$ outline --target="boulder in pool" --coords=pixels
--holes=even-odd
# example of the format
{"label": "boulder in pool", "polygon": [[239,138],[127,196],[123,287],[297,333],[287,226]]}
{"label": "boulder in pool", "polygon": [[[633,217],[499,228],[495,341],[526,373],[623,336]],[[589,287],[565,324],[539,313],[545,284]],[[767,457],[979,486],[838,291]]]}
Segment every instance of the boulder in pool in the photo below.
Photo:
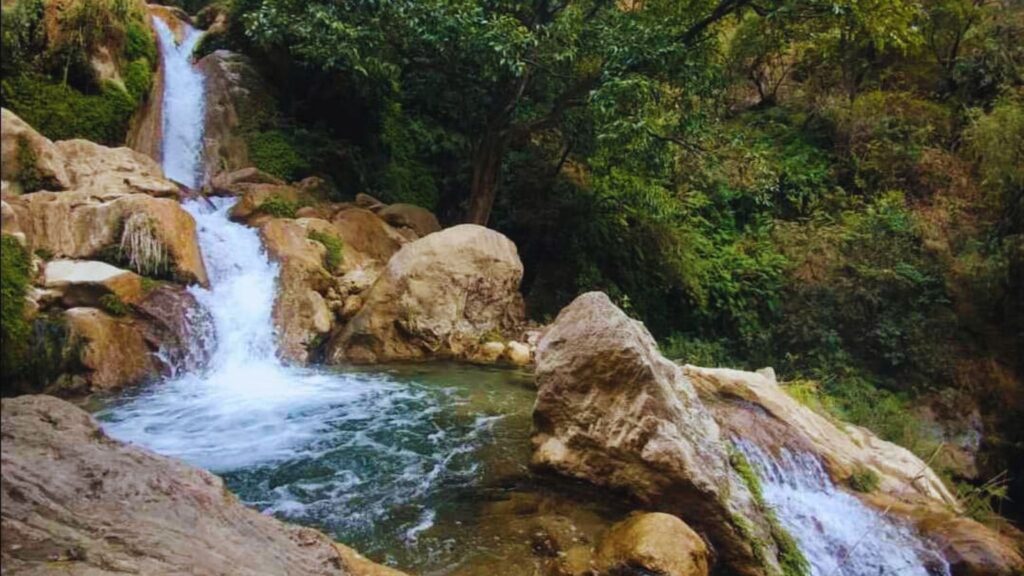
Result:
{"label": "boulder in pool", "polygon": [[363,307],[329,342],[327,354],[328,361],[361,363],[442,358],[466,359],[472,356],[478,346],[493,336],[512,332],[524,322],[524,304],[518,289],[524,271],[514,243],[498,232],[477,225],[460,225],[440,231],[404,245],[390,259],[385,269],[366,295]]}
{"label": "boulder in pool", "polygon": [[677,517],[663,513],[639,513],[611,527],[602,539],[597,551],[595,562],[599,574],[611,576],[636,572],[656,574],[664,576],[707,576],[709,552],[706,545],[699,535]]}
{"label": "boulder in pool", "polygon": [[50,396],[23,396],[2,399],[2,484],[0,566],[5,574],[137,574],[254,575],[273,574],[303,576],[401,576],[397,571],[370,562],[316,530],[288,524],[243,506],[216,475],[108,438],[87,413],[69,403]]}

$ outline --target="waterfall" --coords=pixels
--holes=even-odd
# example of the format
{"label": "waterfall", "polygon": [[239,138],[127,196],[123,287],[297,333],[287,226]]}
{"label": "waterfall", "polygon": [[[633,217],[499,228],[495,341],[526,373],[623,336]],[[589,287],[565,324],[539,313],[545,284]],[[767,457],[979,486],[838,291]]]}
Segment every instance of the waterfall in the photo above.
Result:
{"label": "waterfall", "polygon": [[192,57],[193,50],[202,36],[202,32],[183,22],[179,25],[185,30],[180,44],[170,27],[162,18],[154,16],[153,21],[156,29],[162,57],[165,88],[162,106],[162,144],[163,168],[166,176],[190,188],[197,188],[199,178],[204,120],[204,79],[202,73],[193,66]]}
{"label": "waterfall", "polygon": [[870,508],[854,496],[836,487],[816,456],[782,449],[778,457],[772,457],[755,445],[738,439],[735,443],[760,476],[765,502],[773,508],[781,523],[795,538],[811,566],[812,576],[948,576],[949,570],[944,560],[917,537],[911,529]]}

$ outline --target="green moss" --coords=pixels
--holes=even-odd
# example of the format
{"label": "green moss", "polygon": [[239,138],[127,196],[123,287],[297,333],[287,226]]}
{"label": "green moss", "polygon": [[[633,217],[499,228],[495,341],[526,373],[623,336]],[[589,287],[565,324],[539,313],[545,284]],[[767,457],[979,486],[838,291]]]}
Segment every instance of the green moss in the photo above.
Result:
{"label": "green moss", "polygon": [[43,260],[48,261],[54,259],[54,254],[51,250],[44,248],[39,248],[34,251],[36,256]]}
{"label": "green moss", "polygon": [[120,317],[128,315],[130,311],[129,307],[118,295],[110,293],[103,296],[98,300],[101,308],[113,316]]}
{"label": "green moss", "polygon": [[850,476],[847,480],[849,487],[856,491],[864,493],[870,493],[875,491],[878,487],[880,483],[880,479],[878,475],[874,470],[864,467],[858,467]]}
{"label": "green moss", "polygon": [[30,276],[30,254],[13,236],[3,234],[0,238],[0,302],[0,348],[2,356],[3,394],[11,393],[9,387],[13,382],[13,377],[21,370],[27,355],[26,345],[29,333],[29,327],[25,317],[25,302]]}
{"label": "green moss", "polygon": [[38,158],[25,136],[18,138],[17,147],[17,155],[19,170],[17,178],[21,186],[23,192],[33,192],[42,189],[45,184],[42,176],[38,168]]}
{"label": "green moss", "polygon": [[139,20],[132,20],[125,26],[125,40],[124,55],[127,61],[135,61],[139,59],[144,59],[151,63],[155,63],[159,55],[157,46],[154,38],[149,29],[143,21]]}
{"label": "green moss", "polygon": [[126,67],[124,73],[124,80],[126,88],[130,96],[134,98],[137,103],[142,102],[148,96],[153,84],[153,73],[151,68],[150,61],[144,58],[140,58],[129,63]]}
{"label": "green moss", "polygon": [[280,218],[295,218],[297,210],[300,206],[300,202],[288,200],[277,195],[271,195],[257,208],[258,212]]}
{"label": "green moss", "polygon": [[[87,94],[38,74],[26,74],[3,80],[0,90],[3,104],[45,136],[53,140],[81,138],[108,145],[123,145],[130,118],[135,110],[138,99],[116,84],[106,82],[96,94]],[[133,86],[137,89],[141,88],[140,78],[133,78]]]}
{"label": "green moss", "polygon": [[325,247],[326,251],[324,257],[324,266],[330,271],[334,272],[343,261],[343,251],[344,245],[341,239],[331,234],[315,230],[311,230],[308,234],[308,238],[321,244]]}
{"label": "green moss", "polygon": [[[808,576],[810,572],[810,565],[794,538],[780,523],[773,509],[768,506],[764,498],[763,491],[759,476],[744,455],[734,447],[730,446],[729,452],[730,464],[746,485],[767,523],[778,553],[778,560],[784,576]],[[734,516],[734,523],[745,539],[750,541],[756,558],[764,564],[764,545],[754,537],[748,519]],[[737,519],[741,520],[747,524],[738,523]]]}
{"label": "green moss", "polygon": [[144,294],[148,294],[160,286],[160,281],[146,276],[141,277],[141,284],[142,290]]}

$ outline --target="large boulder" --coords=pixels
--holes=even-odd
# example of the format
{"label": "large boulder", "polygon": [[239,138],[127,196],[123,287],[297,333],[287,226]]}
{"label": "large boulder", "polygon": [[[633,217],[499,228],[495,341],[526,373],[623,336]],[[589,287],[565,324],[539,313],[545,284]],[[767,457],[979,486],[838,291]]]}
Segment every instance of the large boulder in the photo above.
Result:
{"label": "large boulder", "polygon": [[[679,367],[659,354],[655,340],[640,322],[630,319],[601,292],[583,294],[562,310],[540,340],[536,354],[537,399],[534,410],[533,465],[631,495],[648,508],[678,515],[708,537],[724,563],[736,574],[770,574],[778,570],[770,530],[745,487],[732,470],[724,435]],[[767,544],[769,557],[753,547],[755,541]]]}
{"label": "large boulder", "polygon": [[4,574],[46,574],[99,575],[130,574],[261,575],[401,576],[397,571],[375,565],[313,529],[287,524],[242,505],[217,476],[182,463],[106,437],[89,414],[68,403],[46,395],[2,399],[2,489],[0,561]]}
{"label": "large boulder", "polygon": [[309,237],[314,230],[323,234],[334,234],[332,225],[324,220],[310,219],[270,219],[260,227],[261,236],[268,253],[279,265],[278,290],[273,311],[273,318],[276,328],[279,352],[282,357],[290,361],[304,363],[309,360],[310,348],[331,330],[334,317],[324,297],[334,284],[332,273],[325,268],[325,246]]}
{"label": "large boulder", "polygon": [[24,183],[31,181],[34,187],[57,191],[67,189],[72,186],[72,181],[64,166],[65,160],[62,153],[54,143],[40,134],[12,112],[5,108],[0,110],[0,179],[11,182]]}
{"label": "large boulder", "polygon": [[205,76],[204,168],[204,183],[210,182],[220,172],[231,172],[251,165],[248,146],[243,135],[247,122],[252,122],[274,108],[273,100],[261,76],[249,57],[223,50],[218,50],[200,59],[197,66]]}
{"label": "large boulder", "polygon": [[331,221],[346,246],[368,257],[381,263],[386,263],[403,245],[407,243],[407,239],[390,226],[376,214],[363,208],[348,208],[340,211],[333,215]]}
{"label": "large boulder", "polygon": [[106,299],[113,298],[122,303],[128,304],[139,301],[143,295],[143,284],[141,276],[102,262],[69,260],[54,260],[45,264],[43,283],[44,288],[58,291],[61,295],[64,306],[70,308],[80,306],[101,306]]}
{"label": "large boulder", "polygon": [[68,326],[71,351],[85,371],[84,377],[88,387],[86,391],[113,390],[137,383],[158,374],[158,366],[135,322],[126,318],[116,318],[96,308],[79,307],[67,310],[64,314]]}
{"label": "large boulder", "polygon": [[480,226],[459,225],[406,244],[392,257],[376,282],[366,295],[363,307],[328,344],[327,355],[329,361],[363,363],[445,357],[460,358],[473,351],[488,334],[508,332],[518,327],[524,320],[524,305],[518,290],[523,270],[515,245],[501,234]]}
{"label": "large boulder", "polygon": [[109,148],[86,140],[77,139],[56,142],[56,146],[60,151],[64,159],[66,169],[73,182],[73,189],[80,191],[107,195],[117,193],[125,194],[140,193],[160,197],[177,198],[181,195],[179,186],[165,177],[161,168],[153,159],[128,147]]}
{"label": "large boulder", "polygon": [[140,194],[73,192],[42,192],[7,198],[7,202],[15,214],[17,226],[33,251],[41,250],[57,257],[80,259],[92,259],[113,253],[143,266],[139,271],[168,273],[181,282],[207,285],[208,280],[198,244],[194,219],[175,200]]}
{"label": "large boulder", "polygon": [[161,352],[156,358],[165,374],[174,371],[181,373],[193,372],[204,367],[209,359],[209,352],[213,347],[215,336],[212,317],[207,309],[200,305],[191,292],[182,286],[170,283],[161,284],[146,291],[142,299],[133,305],[141,333],[149,348]]}
{"label": "large boulder", "polygon": [[604,535],[597,551],[595,563],[600,574],[611,576],[634,573],[655,574],[666,576],[707,576],[709,567],[707,547],[699,535],[677,517],[663,513],[639,513],[615,525]]}

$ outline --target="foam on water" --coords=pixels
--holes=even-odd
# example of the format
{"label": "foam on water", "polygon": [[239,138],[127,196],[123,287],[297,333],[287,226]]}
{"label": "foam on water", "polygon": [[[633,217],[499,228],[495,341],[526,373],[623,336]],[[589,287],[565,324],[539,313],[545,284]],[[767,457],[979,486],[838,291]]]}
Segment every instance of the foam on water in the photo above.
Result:
{"label": "foam on water", "polygon": [[886,575],[915,576],[949,576],[948,565],[907,527],[868,507],[857,498],[837,488],[831,480],[817,457],[804,453],[795,453],[784,449],[774,458],[750,442],[739,439],[736,444],[759,474],[765,499],[774,509],[783,526],[794,536],[810,564],[812,576],[873,576]]}

